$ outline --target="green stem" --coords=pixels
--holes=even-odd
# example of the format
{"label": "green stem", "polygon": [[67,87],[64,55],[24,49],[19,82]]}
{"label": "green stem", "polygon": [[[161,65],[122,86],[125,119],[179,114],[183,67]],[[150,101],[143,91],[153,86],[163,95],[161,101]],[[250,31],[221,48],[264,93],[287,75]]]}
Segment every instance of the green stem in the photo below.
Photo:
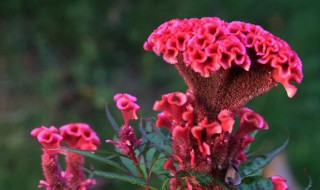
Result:
{"label": "green stem", "polygon": [[[144,174],[140,165],[140,160],[138,160],[133,149],[133,147],[131,147],[131,156],[130,156],[132,161],[134,162],[138,175],[143,178],[146,182],[148,182],[147,179],[147,178]],[[144,190],[149,190],[149,188],[148,187],[144,187]]]}

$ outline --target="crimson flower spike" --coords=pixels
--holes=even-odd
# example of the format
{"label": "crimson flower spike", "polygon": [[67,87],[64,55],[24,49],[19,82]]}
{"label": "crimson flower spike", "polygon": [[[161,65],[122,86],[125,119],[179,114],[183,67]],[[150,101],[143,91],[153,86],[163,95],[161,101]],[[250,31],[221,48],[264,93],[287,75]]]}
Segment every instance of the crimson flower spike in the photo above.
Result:
{"label": "crimson flower spike", "polygon": [[252,98],[260,95],[281,83],[284,87],[287,93],[290,98],[294,96],[298,89],[291,83],[294,82],[299,84],[303,78],[301,62],[295,51],[293,51],[287,43],[257,25],[236,21],[228,23],[215,17],[208,17],[199,19],[195,18],[189,19],[175,19],[161,25],[152,33],[144,44],[144,49],[153,51],[158,55],[162,54],[165,61],[175,66],[184,79],[188,86],[190,91],[194,94],[197,108],[200,112],[197,116],[204,117],[208,117],[209,122],[216,120],[220,111],[225,109],[234,112],[245,105]]}

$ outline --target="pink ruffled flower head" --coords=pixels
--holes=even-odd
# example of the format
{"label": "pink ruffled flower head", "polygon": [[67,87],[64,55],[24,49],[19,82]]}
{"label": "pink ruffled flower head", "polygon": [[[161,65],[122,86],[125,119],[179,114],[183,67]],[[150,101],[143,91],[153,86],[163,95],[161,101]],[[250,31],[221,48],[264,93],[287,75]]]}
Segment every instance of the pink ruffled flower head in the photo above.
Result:
{"label": "pink ruffled flower head", "polygon": [[288,186],[286,182],[286,178],[285,180],[283,177],[279,176],[272,176],[271,179],[272,182],[274,187],[273,186],[273,190],[287,190],[288,188]]}
{"label": "pink ruffled flower head", "polygon": [[42,145],[45,149],[52,149],[59,148],[60,146],[60,141],[61,143],[62,138],[58,133],[58,129],[53,126],[49,127],[51,128],[44,127],[46,126],[41,126],[41,127],[33,129],[31,132],[31,135],[37,138],[37,139]]}
{"label": "pink ruffled flower head", "polygon": [[125,125],[128,126],[129,124],[130,119],[138,119],[136,112],[140,109],[140,106],[135,103],[137,100],[137,98],[129,94],[123,93],[119,93],[114,96],[114,100],[118,109],[121,110],[124,120]]}
{"label": "pink ruffled flower head", "polygon": [[144,49],[153,51],[158,55],[163,54],[164,60],[171,64],[174,64],[186,82],[190,90],[194,93],[196,100],[196,106],[199,107],[199,111],[211,121],[216,120],[219,112],[225,109],[233,112],[242,107],[251,99],[256,96],[260,95],[280,83],[283,85],[289,97],[293,97],[298,89],[292,83],[300,83],[303,77],[301,62],[295,51],[293,51],[287,43],[257,25],[236,21],[228,23],[215,17],[208,17],[199,19],[194,18],[190,19],[175,19],[164,23],[155,29],[144,44]]}
{"label": "pink ruffled flower head", "polygon": [[70,148],[74,148],[84,150],[96,150],[98,145],[101,145],[100,140],[96,133],[91,128],[88,124],[84,123],[71,123],[61,126],[59,130],[64,141],[68,144]]}

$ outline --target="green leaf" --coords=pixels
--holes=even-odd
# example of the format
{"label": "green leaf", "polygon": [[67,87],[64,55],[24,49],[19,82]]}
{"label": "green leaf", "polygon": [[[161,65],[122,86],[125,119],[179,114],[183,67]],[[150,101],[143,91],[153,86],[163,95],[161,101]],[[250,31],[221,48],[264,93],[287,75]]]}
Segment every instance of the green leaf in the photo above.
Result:
{"label": "green leaf", "polygon": [[168,171],[163,169],[163,166],[166,160],[166,158],[164,154],[162,153],[160,153],[159,156],[158,156],[153,159],[156,159],[152,166],[153,173],[155,173],[159,179],[163,181],[167,179],[167,178],[171,176],[170,175]]}
{"label": "green leaf", "polygon": [[132,175],[138,176],[138,172],[137,171],[134,163],[131,159],[123,157],[120,157],[120,159],[123,164],[124,165],[125,165],[128,170],[129,170]]}
{"label": "green leaf", "polygon": [[153,167],[155,172],[159,173],[163,173],[164,169],[163,168],[164,162],[165,164],[166,159],[165,155],[162,153],[161,152],[157,158],[157,161],[155,162]]}
{"label": "green leaf", "polygon": [[151,147],[146,153],[145,155],[146,159],[146,169],[147,167],[149,169],[149,173],[153,172],[153,167],[154,165],[157,161],[157,157],[158,155],[156,151],[158,151],[155,148]]}
{"label": "green leaf", "polygon": [[118,133],[119,131],[119,127],[118,125],[111,114],[108,108],[107,103],[105,105],[106,115],[113,129]]}
{"label": "green leaf", "polygon": [[146,156],[146,158],[147,162],[151,162],[153,159],[155,155],[156,151],[156,149],[152,147],[147,151]]}
{"label": "green leaf", "polygon": [[140,166],[139,164],[140,169],[143,174],[142,174],[146,180],[147,176],[147,172],[146,161],[143,155],[142,157],[141,155],[140,160]]}
{"label": "green leaf", "polygon": [[146,187],[152,190],[156,190],[156,188],[147,184],[143,179],[138,177],[126,175],[120,175],[116,173],[102,171],[96,170],[92,172],[94,173],[92,174],[103,177],[110,179],[116,179],[128,182],[132,184],[140,185],[141,186]]}
{"label": "green leaf", "polygon": [[156,135],[152,133],[147,133],[144,129],[142,125],[142,122],[140,122],[139,126],[139,130],[144,139],[146,140],[154,147],[159,151],[167,155],[167,156],[171,156],[171,154],[163,144],[163,141]]}
{"label": "green leaf", "polygon": [[119,164],[113,161],[107,159],[103,157],[96,154],[92,153],[88,151],[78,150],[76,149],[65,148],[61,149],[66,151],[80,154],[92,159],[102,162],[115,167],[122,170],[127,172],[128,171]]}
{"label": "green leaf", "polygon": [[258,176],[250,176],[252,177],[248,177],[242,180],[242,182],[239,187],[239,190],[273,190],[273,184],[271,180],[269,179],[263,179],[262,177]]}
{"label": "green leaf", "polygon": [[161,189],[161,190],[165,190],[165,188],[166,188],[168,183],[170,179],[168,177],[163,183]]}
{"label": "green leaf", "polygon": [[150,119],[146,122],[149,122],[151,126],[152,131],[156,133],[162,140],[163,141],[167,140],[167,135],[164,134],[159,128],[155,126],[154,121],[153,123],[151,119]]}
{"label": "green leaf", "polygon": [[240,175],[244,178],[248,176],[252,175],[260,170],[270,163],[272,159],[286,149],[287,145],[288,145],[289,139],[287,139],[284,143],[283,145],[271,152],[263,155],[258,156],[241,167],[240,171],[242,171]]}
{"label": "green leaf", "polygon": [[170,176],[173,178],[180,178],[188,176],[195,176],[197,181],[203,186],[208,186],[213,183],[217,184],[224,190],[229,190],[222,182],[212,177],[210,174],[206,173],[202,173],[194,171],[189,172],[187,171],[181,170],[177,172],[175,176]]}
{"label": "green leaf", "polygon": [[209,186],[213,181],[212,176],[210,174],[206,174],[204,175],[198,175],[196,176],[196,180],[198,181],[200,185],[205,186]]}
{"label": "green leaf", "polygon": [[190,172],[184,170],[180,170],[172,177],[175,178],[180,178],[188,176],[190,176]]}

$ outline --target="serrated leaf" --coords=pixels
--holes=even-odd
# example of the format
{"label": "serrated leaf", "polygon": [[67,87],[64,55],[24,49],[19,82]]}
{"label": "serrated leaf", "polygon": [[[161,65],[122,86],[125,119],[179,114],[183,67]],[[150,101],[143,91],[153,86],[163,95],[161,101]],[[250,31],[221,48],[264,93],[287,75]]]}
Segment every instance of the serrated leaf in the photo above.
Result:
{"label": "serrated leaf", "polygon": [[119,131],[119,127],[115,120],[111,114],[108,108],[107,104],[106,102],[105,107],[106,115],[109,121],[109,122],[114,130],[118,133]]}
{"label": "serrated leaf", "polygon": [[92,159],[102,162],[115,167],[122,170],[127,172],[128,171],[119,164],[113,161],[107,159],[103,157],[93,153],[87,151],[72,149],[66,148],[61,149],[69,152],[72,152],[80,154]]}
{"label": "serrated leaf", "polygon": [[255,173],[266,166],[267,165],[272,161],[272,159],[286,149],[287,145],[288,145],[289,139],[287,139],[283,145],[271,152],[260,156],[258,156],[244,165],[240,171],[241,171],[243,178],[244,178],[251,175]]}
{"label": "serrated leaf", "polygon": [[248,177],[242,180],[242,182],[239,187],[239,190],[273,190],[273,184],[271,180],[269,179],[263,179],[262,177],[258,176],[251,176],[253,177]]}
{"label": "serrated leaf", "polygon": [[156,190],[156,188],[147,184],[146,183],[143,179],[138,177],[126,175],[120,175],[115,173],[102,171],[98,170],[96,170],[92,172],[94,173],[92,174],[103,177],[110,179],[116,179],[128,182],[132,184],[140,185],[141,186],[146,187],[152,190]]}

